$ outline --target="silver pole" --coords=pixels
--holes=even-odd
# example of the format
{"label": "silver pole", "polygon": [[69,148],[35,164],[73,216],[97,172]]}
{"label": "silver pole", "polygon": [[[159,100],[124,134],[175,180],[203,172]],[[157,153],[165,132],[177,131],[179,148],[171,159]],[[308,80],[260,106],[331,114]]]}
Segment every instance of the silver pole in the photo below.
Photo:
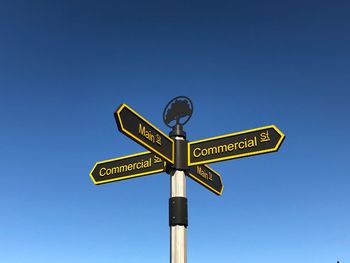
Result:
{"label": "silver pole", "polygon": [[[170,237],[171,241],[170,254],[171,255],[170,262],[173,263],[187,263],[187,230],[185,226],[178,225],[170,227]],[[171,175],[171,197],[186,197],[186,181],[185,172],[178,170],[174,170]],[[184,138],[176,136],[174,140],[184,140]]]}

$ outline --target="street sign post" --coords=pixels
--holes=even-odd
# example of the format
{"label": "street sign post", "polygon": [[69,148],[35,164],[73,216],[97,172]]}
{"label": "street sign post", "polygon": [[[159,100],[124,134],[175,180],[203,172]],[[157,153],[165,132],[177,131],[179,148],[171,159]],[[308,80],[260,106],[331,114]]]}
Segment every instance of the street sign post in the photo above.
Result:
{"label": "street sign post", "polygon": [[89,174],[94,184],[101,184],[143,176],[166,171],[170,176],[169,220],[170,232],[170,263],[187,263],[187,234],[188,218],[186,190],[186,175],[217,195],[221,195],[224,188],[220,174],[215,171],[206,164],[210,163],[278,151],[285,137],[284,134],[274,125],[266,126],[250,130],[190,142],[186,141],[186,132],[182,129],[192,116],[193,110],[193,105],[190,99],[184,96],[179,96],[170,101],[165,108],[163,114],[163,122],[172,129],[168,136],[127,105],[123,104],[115,111],[114,115],[119,131],[150,151],[113,159],[97,162]]}
{"label": "street sign post", "polygon": [[221,195],[224,187],[223,186],[221,177],[219,173],[218,173],[207,165],[195,165],[190,167],[189,168],[188,175],[193,179],[211,191],[218,195]]}
{"label": "street sign post", "polygon": [[91,178],[95,184],[102,184],[117,181],[158,173],[165,171],[165,165],[166,163],[153,153],[149,152],[144,152],[135,154],[118,158],[97,162],[93,168],[90,173]]}
{"label": "street sign post", "polygon": [[275,125],[271,125],[263,127],[230,134],[215,137],[196,141],[188,143],[188,164],[189,166],[222,161],[237,158],[273,152],[278,150],[285,136]]}
{"label": "street sign post", "polygon": [[166,135],[160,130],[127,105],[123,103],[116,111],[114,114],[115,118],[119,131],[156,154],[168,162],[172,164],[174,163],[174,141]]}

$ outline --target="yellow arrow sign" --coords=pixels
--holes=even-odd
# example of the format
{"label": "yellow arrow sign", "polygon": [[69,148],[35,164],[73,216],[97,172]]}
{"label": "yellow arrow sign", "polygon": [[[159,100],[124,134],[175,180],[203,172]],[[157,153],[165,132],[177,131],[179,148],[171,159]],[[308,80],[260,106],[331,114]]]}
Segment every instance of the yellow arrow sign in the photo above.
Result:
{"label": "yellow arrow sign", "polygon": [[221,177],[219,173],[218,173],[207,165],[196,165],[189,167],[189,170],[188,175],[193,179],[211,191],[218,195],[221,195],[224,187],[223,186]]}
{"label": "yellow arrow sign", "polygon": [[197,141],[189,142],[188,145],[188,165],[190,166],[209,163],[222,161],[230,159],[239,158],[248,156],[274,152],[278,150],[285,137],[283,133],[274,125],[271,125],[235,133],[219,136]]}
{"label": "yellow arrow sign", "polygon": [[143,152],[141,153],[135,154],[107,160],[101,161],[96,163],[90,173],[91,178],[95,184],[102,184],[122,180],[143,176],[161,172],[165,171],[165,165],[166,163],[153,153],[149,152]]}
{"label": "yellow arrow sign", "polygon": [[174,141],[169,137],[139,114],[127,105],[123,103],[114,113],[117,124],[119,131],[156,154],[168,162],[174,164]]}

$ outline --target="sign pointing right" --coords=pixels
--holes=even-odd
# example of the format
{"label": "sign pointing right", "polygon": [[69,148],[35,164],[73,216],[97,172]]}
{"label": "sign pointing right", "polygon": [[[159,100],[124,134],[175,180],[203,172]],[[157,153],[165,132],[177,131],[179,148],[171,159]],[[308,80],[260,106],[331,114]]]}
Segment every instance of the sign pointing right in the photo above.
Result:
{"label": "sign pointing right", "polygon": [[278,150],[285,136],[275,125],[271,125],[250,130],[219,136],[197,141],[191,142],[188,143],[188,165],[190,166],[209,163],[222,161],[237,158],[266,153],[273,152]]}
{"label": "sign pointing right", "polygon": [[218,195],[221,195],[224,187],[223,186],[221,176],[214,170],[208,166],[206,165],[197,165],[189,167],[188,175],[193,179],[211,191]]}

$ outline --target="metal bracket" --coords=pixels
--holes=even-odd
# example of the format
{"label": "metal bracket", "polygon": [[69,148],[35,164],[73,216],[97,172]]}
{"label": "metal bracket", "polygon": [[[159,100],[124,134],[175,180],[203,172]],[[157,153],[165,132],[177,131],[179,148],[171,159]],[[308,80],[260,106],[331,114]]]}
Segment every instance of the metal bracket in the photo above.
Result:
{"label": "metal bracket", "polygon": [[178,124],[177,124],[170,133],[170,137],[174,140],[175,146],[175,159],[174,157],[175,163],[171,167],[172,169],[177,170],[187,171],[189,169],[188,167],[187,146],[188,142],[186,139],[186,134],[183,130],[183,126]]}

